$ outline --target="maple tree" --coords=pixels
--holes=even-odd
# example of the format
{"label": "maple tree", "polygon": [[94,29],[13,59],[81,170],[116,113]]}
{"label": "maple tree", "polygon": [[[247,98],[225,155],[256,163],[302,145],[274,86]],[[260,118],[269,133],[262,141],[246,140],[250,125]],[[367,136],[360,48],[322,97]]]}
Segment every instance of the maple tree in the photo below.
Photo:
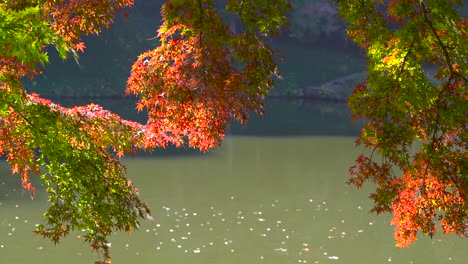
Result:
{"label": "maple tree", "polygon": [[288,6],[287,1],[227,1],[226,10],[239,16],[245,29],[242,33],[234,34],[223,20],[211,0],[188,0],[168,1],[162,6],[163,24],[157,33],[162,42],[159,47],[140,56],[131,69],[127,92],[139,95],[138,110],[146,108],[149,116],[147,124],[127,121],[95,104],[66,108],[33,94],[28,94],[20,81],[24,78],[33,78],[41,73],[40,66],[48,62],[47,47],[54,46],[63,59],[71,54],[78,60],[78,52],[84,52],[86,47],[80,38],[87,34],[97,34],[112,23],[116,12],[133,5],[133,0],[56,0],[12,1],[0,1],[0,155],[5,155],[13,173],[21,175],[23,187],[34,193],[35,189],[30,182],[30,175],[39,175],[46,187],[51,205],[45,214],[46,223],[38,226],[36,233],[57,242],[73,230],[85,230],[84,239],[97,251],[103,255],[103,262],[110,262],[108,237],[116,230],[131,231],[138,228],[140,218],[151,218],[149,207],[139,198],[138,191],[125,176],[125,169],[120,160],[123,155],[141,149],[149,150],[171,144],[178,146],[187,145],[204,151],[219,145],[231,118],[246,122],[250,111],[261,113],[263,109],[263,99],[273,83],[273,78],[277,73],[274,57],[277,53],[264,42],[265,38],[277,32],[286,19],[284,13]]}
{"label": "maple tree", "polygon": [[[349,100],[349,105],[357,117],[362,117],[367,122],[356,143],[370,149],[370,154],[361,154],[350,171],[351,175],[350,183],[360,187],[368,180],[378,187],[371,197],[375,203],[374,213],[393,212],[391,223],[396,226],[394,235],[399,247],[407,246],[416,239],[419,231],[432,237],[438,229],[439,222],[444,233],[454,233],[462,237],[468,237],[468,154],[467,150],[468,136],[468,44],[467,40],[468,18],[458,16],[455,6],[462,1],[417,0],[392,1],[339,1],[341,15],[349,22],[348,36],[366,50],[368,59],[368,78],[357,86]],[[429,73],[427,68],[436,68],[433,82],[428,77]]]}

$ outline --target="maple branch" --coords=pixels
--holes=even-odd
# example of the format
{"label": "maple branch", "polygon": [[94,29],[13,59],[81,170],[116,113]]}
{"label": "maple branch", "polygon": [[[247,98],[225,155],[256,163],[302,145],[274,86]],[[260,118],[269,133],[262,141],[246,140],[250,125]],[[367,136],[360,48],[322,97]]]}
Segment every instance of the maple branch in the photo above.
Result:
{"label": "maple branch", "polygon": [[[14,110],[31,128],[44,135],[48,136],[48,134],[46,131],[39,128],[35,125],[33,123],[30,119],[29,117],[28,117],[20,111],[11,103],[3,99],[0,99],[0,101],[1,101],[6,104]],[[86,159],[82,159],[85,163],[94,168],[95,172],[103,178],[105,178],[105,176],[101,169],[100,169],[92,162],[90,160],[85,158]],[[75,150],[71,145],[67,145],[67,146],[72,152]],[[83,131],[85,134],[89,136],[87,132]],[[57,187],[57,192],[58,190],[58,185]]]}
{"label": "maple branch", "polygon": [[[380,112],[380,113],[384,113],[385,115],[383,122],[384,127],[385,127],[386,124],[393,123],[388,119],[390,118],[388,113],[390,112],[389,110],[390,106],[391,88],[389,90],[388,88],[384,97],[385,99],[385,106]],[[415,35],[405,55],[401,64],[398,72],[395,79],[396,79],[402,75],[405,69],[405,66],[417,39]],[[387,131],[384,129],[383,134],[384,134],[384,138],[386,138]],[[396,86],[400,87],[400,83],[398,81]],[[390,138],[392,137],[387,137]]]}
{"label": "maple branch", "polygon": [[250,33],[246,24],[244,21],[242,13],[243,13],[244,5],[245,2],[242,0],[241,3],[240,10],[239,8],[238,14],[242,24],[244,27],[244,29],[249,36],[250,34]]}
{"label": "maple branch", "polygon": [[453,78],[453,75],[451,75],[448,80],[444,87],[439,93],[437,97],[436,108],[436,120],[434,125],[432,137],[431,149],[434,149],[435,143],[435,138],[437,133],[440,117],[440,99],[443,92],[447,89],[451,82]]}
{"label": "maple branch", "polygon": [[408,58],[411,53],[411,51],[413,48],[417,39],[416,36],[418,35],[414,35],[414,37],[406,54],[405,53],[405,57],[403,59],[398,76],[399,76],[403,73],[405,64],[406,64]]}
{"label": "maple branch", "polygon": [[451,74],[459,76],[461,78],[467,82],[468,82],[468,78],[464,76],[454,70],[452,64],[451,59],[446,46],[445,46],[435,28],[432,22],[428,17],[428,11],[424,3],[425,2],[421,2],[421,5],[423,9],[423,14],[424,18],[435,37],[443,53],[448,67],[451,73]]}
{"label": "maple branch", "polygon": [[[421,7],[422,5],[424,19],[428,25],[430,29],[437,41],[443,53],[448,67],[451,74],[443,89],[440,90],[437,97],[436,110],[436,120],[434,125],[432,137],[431,141],[431,149],[434,150],[436,140],[436,136],[438,129],[440,117],[440,100],[442,93],[446,91],[450,85],[450,84],[453,79],[454,75],[459,76],[468,83],[468,79],[454,70],[452,65],[451,58],[446,46],[445,46],[435,28],[432,22],[428,16],[429,11],[427,9],[424,3],[425,2],[421,2]],[[432,153],[428,156],[431,157]]]}
{"label": "maple branch", "polygon": [[29,118],[25,116],[22,112],[18,111],[16,107],[12,104],[9,102],[2,99],[0,99],[1,101],[5,103],[10,107],[23,119],[34,129],[39,132],[45,135],[49,135],[46,132],[40,129],[33,124]]}
{"label": "maple branch", "polygon": [[202,58],[201,58],[203,78],[204,86],[207,87],[206,66],[205,63],[205,58],[203,50],[203,40],[202,42],[203,34],[203,21],[204,23],[203,16],[204,14],[203,9],[202,0],[198,0],[200,12],[200,24],[199,43],[199,47],[201,51]]}

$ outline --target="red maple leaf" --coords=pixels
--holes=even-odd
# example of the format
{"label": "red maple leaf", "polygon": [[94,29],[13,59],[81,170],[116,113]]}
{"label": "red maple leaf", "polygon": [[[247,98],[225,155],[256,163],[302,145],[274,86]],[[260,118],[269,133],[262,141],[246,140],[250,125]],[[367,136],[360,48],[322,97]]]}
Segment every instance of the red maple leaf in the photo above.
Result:
{"label": "red maple leaf", "polygon": [[86,47],[84,43],[85,42],[79,42],[75,44],[75,49],[78,51],[84,52],[84,50]]}

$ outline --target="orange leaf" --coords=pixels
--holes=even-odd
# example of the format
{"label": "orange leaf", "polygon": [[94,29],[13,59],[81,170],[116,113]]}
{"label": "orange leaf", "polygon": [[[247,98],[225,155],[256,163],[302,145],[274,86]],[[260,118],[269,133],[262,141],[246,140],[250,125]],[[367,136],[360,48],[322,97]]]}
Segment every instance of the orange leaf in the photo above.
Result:
{"label": "orange leaf", "polygon": [[84,43],[85,42],[79,42],[75,44],[75,49],[79,51],[84,52],[84,50],[86,47]]}
{"label": "orange leaf", "polygon": [[19,172],[19,165],[18,164],[14,164],[12,167],[12,173],[14,174]]}
{"label": "orange leaf", "polygon": [[144,107],[144,104],[139,102],[138,101],[136,108],[138,111],[142,111]]}

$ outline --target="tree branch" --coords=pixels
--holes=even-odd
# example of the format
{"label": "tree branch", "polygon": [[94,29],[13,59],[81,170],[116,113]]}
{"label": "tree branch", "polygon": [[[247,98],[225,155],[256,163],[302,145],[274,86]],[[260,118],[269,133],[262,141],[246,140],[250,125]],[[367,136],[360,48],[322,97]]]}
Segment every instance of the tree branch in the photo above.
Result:
{"label": "tree branch", "polygon": [[424,19],[428,25],[435,37],[444,55],[446,62],[451,74],[459,76],[461,78],[467,82],[468,82],[468,78],[460,74],[454,70],[452,64],[451,59],[446,46],[445,46],[435,28],[431,20],[429,19],[428,14],[429,13],[424,3],[425,2],[421,2],[421,7],[422,5]]}

